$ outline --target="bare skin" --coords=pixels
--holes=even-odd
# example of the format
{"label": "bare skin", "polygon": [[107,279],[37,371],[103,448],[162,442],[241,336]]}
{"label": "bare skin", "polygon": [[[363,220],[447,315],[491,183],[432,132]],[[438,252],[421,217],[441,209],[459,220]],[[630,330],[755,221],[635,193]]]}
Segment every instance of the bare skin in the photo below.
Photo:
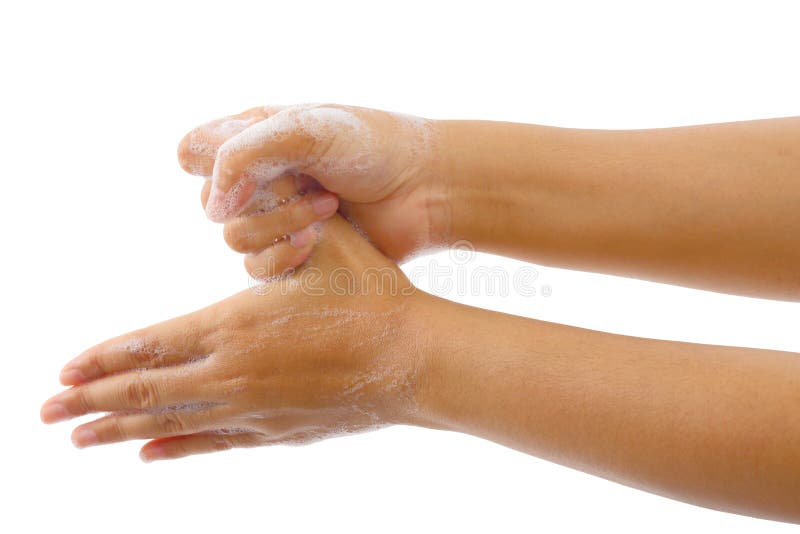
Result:
{"label": "bare skin", "polygon": [[[470,433],[625,484],[708,507],[785,521],[800,521],[800,357],[792,353],[640,339],[557,325],[464,306],[413,289],[393,262],[376,251],[338,216],[326,222],[310,260],[292,276],[268,282],[259,292],[246,291],[197,312],[127,334],[93,347],[64,367],[60,380],[71,387],[48,400],[41,409],[44,422],[52,423],[88,413],[109,413],[74,430],[72,438],[78,447],[148,438],[140,453],[145,460],[167,459],[237,447],[305,442],[395,424],[408,424]],[[352,276],[353,286],[329,275],[344,266]],[[368,275],[378,270],[389,278]]]}
{"label": "bare skin", "polygon": [[75,386],[53,397],[42,408],[42,419],[50,423],[89,413],[110,412],[106,416],[76,428],[72,439],[78,447],[134,439],[155,439],[142,448],[143,459],[171,458],[228,447],[306,442],[404,421],[417,409],[414,395],[420,355],[406,322],[418,296],[399,268],[370,246],[339,216],[326,223],[323,241],[301,273],[235,295],[200,311],[115,338],[87,350],[65,366],[60,377],[63,384]]}
{"label": "bare skin", "polygon": [[[634,277],[711,290],[785,300],[800,300],[800,136],[800,117],[663,129],[618,131],[567,129],[523,124],[476,121],[428,121],[430,143],[426,152],[409,153],[415,132],[403,128],[385,112],[344,107],[363,119],[378,140],[379,162],[374,173],[355,181],[345,174],[316,173],[328,158],[341,158],[360,149],[360,140],[346,135],[319,140],[300,134],[219,160],[214,181],[227,189],[239,181],[243,167],[262,154],[320,153],[313,166],[292,169],[312,174],[328,191],[338,194],[342,212],[366,232],[372,242],[392,259],[402,261],[414,252],[468,239],[480,250],[544,264]],[[286,214],[259,221],[231,223],[262,237],[253,241],[265,249],[275,237],[301,229],[285,222],[293,210],[303,212],[308,207],[290,202],[275,211]],[[212,175],[216,154],[200,157],[189,150],[189,139],[204,127],[186,136],[179,151],[182,165],[198,174]],[[297,255],[271,264],[277,269],[294,266],[303,257]],[[297,216],[293,219],[304,223],[309,217]],[[219,147],[226,139],[218,138],[214,146]]]}
{"label": "bare skin", "polygon": [[[204,205],[211,195],[218,207],[207,212],[226,222],[225,237],[233,248],[247,253],[246,268],[264,278],[287,266],[304,265],[291,275],[265,283],[260,294],[248,290],[200,311],[99,344],[65,366],[60,380],[70,388],[45,402],[41,417],[48,424],[88,413],[109,414],[77,428],[72,437],[78,447],[147,438],[141,454],[145,460],[166,459],[235,447],[304,442],[394,424],[408,424],[469,433],[635,487],[707,507],[777,520],[800,522],[800,358],[794,353],[640,339],[557,325],[463,306],[414,290],[394,263],[415,251],[467,238],[481,249],[547,263],[650,278],[699,287],[787,299],[799,298],[798,265],[797,119],[632,132],[584,131],[499,123],[441,121],[434,124],[436,141],[414,166],[404,148],[404,122],[383,113],[349,109],[378,131],[380,184],[364,197],[367,170],[353,180],[323,162],[330,155],[347,160],[358,140],[329,139],[318,153],[306,134],[281,137],[280,148],[318,155],[269,182],[270,194],[285,201],[267,209],[247,204],[247,186],[228,199],[221,188],[233,190],[251,158],[274,152],[276,146],[254,146],[220,163],[219,151],[231,129],[214,129],[181,146],[182,163],[196,174],[213,175],[217,193],[208,184],[203,193]],[[361,227],[382,255],[334,213],[333,204]],[[331,274],[344,267],[355,282],[344,290]],[[270,112],[258,109],[254,121],[270,120]],[[394,149],[379,140],[395,139]]]}
{"label": "bare skin", "polygon": [[[382,252],[395,261],[403,261],[412,254],[444,242],[430,219],[431,204],[437,201],[438,191],[432,187],[438,132],[431,121],[371,109],[348,106],[326,105],[317,107],[297,106],[254,108],[237,115],[215,120],[190,131],[180,143],[178,151],[181,167],[194,174],[213,178],[218,193],[212,192],[212,182],[205,184],[204,197],[211,196],[209,207],[230,191],[242,186],[230,199],[232,210],[206,209],[211,218],[237,227],[226,230],[226,236],[234,250],[252,254],[254,249],[261,251],[274,243],[276,239],[303,230],[311,223],[325,220],[338,210],[359,227]],[[244,176],[251,165],[260,160],[288,161],[286,172],[268,185],[285,204],[259,217],[236,221],[232,214],[241,214],[256,186]],[[298,122],[275,139],[244,149],[226,151],[226,144],[244,125],[255,126],[284,122],[288,119]],[[356,130],[334,126],[311,135],[303,127],[302,121],[319,108],[341,110],[359,121],[362,127]],[[302,263],[311,251],[302,256],[283,246],[271,254],[277,262],[266,276],[277,274]],[[326,192],[341,199],[339,205],[327,206],[316,213],[312,206]],[[254,237],[246,243],[235,236],[243,233]],[[353,165],[334,165],[339,160],[351,161]],[[311,192],[308,199],[297,194]],[[239,127],[219,127],[234,123]]]}

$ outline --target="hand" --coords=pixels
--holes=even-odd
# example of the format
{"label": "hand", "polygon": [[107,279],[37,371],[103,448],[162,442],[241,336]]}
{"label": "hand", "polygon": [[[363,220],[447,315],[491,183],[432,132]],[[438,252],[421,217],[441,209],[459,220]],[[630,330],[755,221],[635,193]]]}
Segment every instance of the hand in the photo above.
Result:
{"label": "hand", "polygon": [[[213,177],[204,189],[207,215],[213,220],[226,223],[225,235],[230,245],[237,251],[260,256],[249,261],[261,264],[264,276],[270,276],[305,262],[313,247],[314,223],[328,218],[337,210],[359,227],[382,252],[395,261],[401,261],[416,251],[438,244],[442,239],[437,208],[444,195],[437,165],[440,146],[437,122],[371,109],[334,105],[298,105],[294,106],[256,108],[203,125],[185,136],[179,147],[180,164],[190,173]],[[283,236],[291,236],[289,243],[260,254],[282,240]]]}
{"label": "hand", "polygon": [[417,409],[416,392],[417,378],[425,363],[418,348],[423,340],[412,323],[420,306],[433,297],[416,291],[399,269],[367,243],[338,215],[323,224],[322,240],[308,264],[293,275],[245,291],[199,311],[118,337],[93,347],[63,367],[61,382],[72,387],[49,399],[42,407],[42,420],[51,423],[90,413],[110,412],[103,417],[77,427],[72,438],[78,447],[137,439],[151,439],[141,450],[143,460],[171,458],[235,447],[308,442],[335,435],[411,421]]}

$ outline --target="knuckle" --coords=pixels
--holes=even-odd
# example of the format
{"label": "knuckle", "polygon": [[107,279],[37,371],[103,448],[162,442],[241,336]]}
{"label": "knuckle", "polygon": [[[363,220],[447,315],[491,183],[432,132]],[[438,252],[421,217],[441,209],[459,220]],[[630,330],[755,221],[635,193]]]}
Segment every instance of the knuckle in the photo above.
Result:
{"label": "knuckle", "polygon": [[219,389],[228,400],[232,399],[241,398],[242,395],[248,392],[253,385],[250,377],[237,371],[231,366],[221,366],[221,368],[213,374],[214,379],[219,386]]}
{"label": "knuckle", "polygon": [[123,402],[127,405],[145,409],[157,406],[157,396],[154,388],[140,373],[134,378],[127,382],[124,387],[122,392],[123,398]]}
{"label": "knuckle", "polygon": [[285,135],[277,139],[277,143],[280,145],[280,149],[284,151],[287,155],[295,159],[300,159],[311,155],[319,144],[319,139],[304,129],[300,126],[296,126],[287,131]]}
{"label": "knuckle", "polygon": [[216,179],[221,186],[226,189],[236,183],[240,176],[240,169],[244,160],[246,155],[240,152],[230,149],[227,145],[223,144],[217,153],[213,171]]}
{"label": "knuckle", "polygon": [[79,387],[74,389],[73,398],[73,402],[76,409],[76,413],[82,414],[91,412],[93,408],[93,405],[87,393],[87,387]]}
{"label": "knuckle", "polygon": [[117,417],[111,417],[106,421],[106,426],[107,438],[112,441],[122,441],[128,439],[128,434],[125,428]]}
{"label": "knuckle", "polygon": [[295,202],[290,204],[285,214],[285,222],[286,228],[292,230],[292,231],[303,228],[313,221],[313,209],[310,197],[307,195],[302,197]]}
{"label": "knuckle", "polygon": [[168,434],[181,434],[185,432],[187,427],[186,423],[180,414],[167,412],[156,415],[156,424],[161,431]]}
{"label": "knuckle", "polygon": [[215,451],[219,452],[227,450],[232,449],[234,445],[230,438],[226,436],[222,435],[215,435],[212,441],[213,447]]}
{"label": "knuckle", "polygon": [[154,365],[159,365],[163,359],[163,353],[152,347],[144,347],[135,349],[129,350],[128,355],[133,366],[136,367],[146,367]]}
{"label": "knuckle", "polygon": [[303,145],[304,155],[309,161],[315,162],[318,164],[330,158],[334,144],[336,134],[331,134],[319,139],[310,139]]}
{"label": "knuckle", "polygon": [[95,352],[88,357],[87,362],[87,368],[92,371],[98,376],[104,375],[108,372],[102,358]]}
{"label": "knuckle", "polygon": [[249,448],[261,446],[263,444],[264,438],[260,435],[256,433],[247,433],[241,434],[237,437],[237,443],[239,447],[245,448]]}

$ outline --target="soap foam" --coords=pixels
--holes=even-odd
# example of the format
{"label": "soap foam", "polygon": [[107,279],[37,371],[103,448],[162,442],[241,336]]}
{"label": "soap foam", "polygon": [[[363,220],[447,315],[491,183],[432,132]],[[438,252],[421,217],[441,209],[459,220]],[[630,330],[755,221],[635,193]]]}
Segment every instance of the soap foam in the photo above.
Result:
{"label": "soap foam", "polygon": [[[218,183],[228,161],[239,153],[252,151],[254,159],[236,176],[237,184],[254,182],[257,186],[246,188],[246,196],[237,190],[225,195],[220,192],[210,198],[206,213],[212,220],[223,222],[245,211],[263,212],[275,207],[275,198],[263,184],[284,175],[311,175],[323,183],[343,183],[341,179],[354,180],[362,179],[366,189],[373,187],[380,190],[380,184],[371,178],[379,175],[392,176],[411,171],[427,164],[436,140],[433,121],[420,117],[371,109],[325,104],[302,104],[300,105],[264,108],[262,113],[270,118],[259,120],[231,120],[217,124],[215,128],[228,134],[236,132],[223,143],[216,152],[212,176],[214,183]],[[280,154],[268,155],[270,146],[295,136],[299,142],[288,145]],[[395,122],[377,136],[376,125],[385,124]],[[244,207],[245,197],[254,190],[258,193]],[[397,139],[402,140],[402,147],[387,146]],[[386,140],[384,131],[392,137]],[[197,150],[205,149],[201,144]]]}
{"label": "soap foam", "polygon": [[[215,120],[201,126],[190,132],[188,142],[188,149],[190,153],[199,158],[216,158],[218,147],[228,139],[242,132],[259,119],[255,118],[241,119],[231,117],[224,118]],[[190,172],[197,175],[205,175],[205,166],[200,162],[190,160],[188,164]]]}
{"label": "soap foam", "polygon": [[[285,140],[292,134],[309,140],[317,147],[328,147],[334,145],[337,138],[359,141],[343,151],[340,157],[320,159],[311,146],[295,159],[288,160],[284,157],[258,157],[244,169],[237,184],[256,181],[256,191],[262,193],[257,198],[249,200],[248,207],[259,206],[263,212],[275,200],[261,184],[271,181],[284,174],[299,174],[313,168],[313,174],[363,176],[373,168],[376,152],[369,130],[353,112],[347,109],[316,104],[306,104],[283,108],[268,119],[253,124],[228,139],[217,150],[212,176],[214,181],[218,181],[221,168],[227,157],[238,152],[252,150]],[[223,221],[238,214],[244,209],[236,193],[211,195],[206,212],[212,220]]]}
{"label": "soap foam", "polygon": [[[368,171],[374,157],[371,135],[361,120],[353,112],[346,109],[315,104],[302,105],[286,107],[268,119],[252,125],[226,141],[219,149],[217,161],[224,160],[225,156],[236,152],[255,149],[271,143],[283,141],[291,135],[297,135],[310,138],[316,142],[331,143],[337,135],[349,139],[358,139],[361,146],[351,154],[344,154],[342,158],[326,158],[324,162],[314,162],[305,157],[294,161],[272,161],[276,169],[270,173],[262,173],[258,178],[265,180],[274,179],[286,170],[285,164],[294,168],[316,163],[322,164],[321,172],[333,174],[347,172],[353,174],[362,174]],[[259,165],[263,170],[267,162],[262,159]],[[214,178],[218,176],[219,168],[215,166]],[[282,172],[277,170],[283,166]]]}

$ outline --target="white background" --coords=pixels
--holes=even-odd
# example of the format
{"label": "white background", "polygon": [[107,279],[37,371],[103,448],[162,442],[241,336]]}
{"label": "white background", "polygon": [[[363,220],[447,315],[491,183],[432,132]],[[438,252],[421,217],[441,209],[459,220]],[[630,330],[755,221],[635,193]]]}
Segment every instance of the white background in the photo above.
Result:
{"label": "white background", "polygon": [[[789,532],[790,526],[701,509],[637,491],[467,436],[401,427],[304,447],[242,450],[147,465],[137,458],[140,442],[78,450],[68,440],[73,423],[45,426],[38,421],[41,402],[58,391],[57,372],[66,361],[97,341],[204,306],[243,288],[248,283],[239,258],[223,244],[220,227],[207,221],[198,202],[201,180],[182,173],[175,160],[176,142],[193,125],[259,104],[328,101],[394,110],[435,118],[494,119],[578,127],[635,128],[800,115],[799,14],[796,2],[457,2],[281,2],[96,2],[4,2],[0,10],[0,130],[3,160],[1,293],[3,358],[0,531],[143,532],[389,531],[548,531],[671,532],[676,531]],[[799,305],[735,297],[597,275],[540,267],[540,281],[553,287],[551,297],[474,297],[451,294],[449,298],[522,315],[632,335],[800,351]],[[517,268],[518,263],[483,255],[471,263]]]}

